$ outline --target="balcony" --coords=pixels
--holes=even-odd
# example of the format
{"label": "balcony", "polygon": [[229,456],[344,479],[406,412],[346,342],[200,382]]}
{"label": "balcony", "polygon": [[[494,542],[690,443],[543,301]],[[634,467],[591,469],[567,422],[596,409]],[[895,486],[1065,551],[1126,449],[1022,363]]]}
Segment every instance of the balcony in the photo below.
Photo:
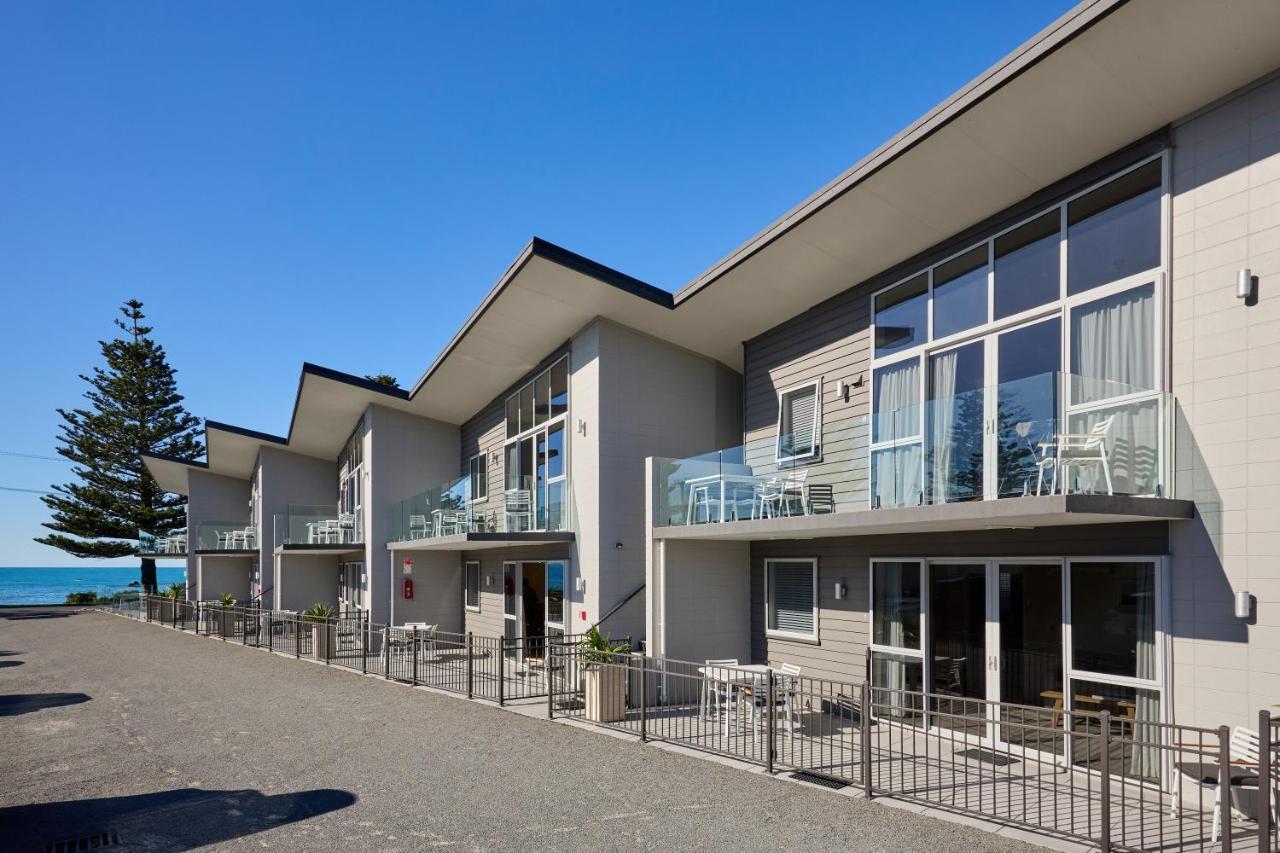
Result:
{"label": "balcony", "polygon": [[392,509],[390,524],[390,541],[397,544],[438,542],[453,545],[469,541],[501,544],[505,541],[567,541],[571,539],[568,482],[564,479],[531,488],[512,489],[475,498],[472,493],[472,479],[466,476],[439,484],[396,504]]}
{"label": "balcony", "polygon": [[[816,452],[803,459],[779,459],[777,450],[795,443],[786,435],[690,458],[653,460],[655,528],[669,528],[658,536],[702,538],[703,534],[673,530],[723,524],[745,533],[881,533],[1190,517],[1191,502],[1171,500],[1172,420],[1176,403],[1170,395],[1074,376],[1052,373],[907,404],[838,421],[827,414]],[[876,396],[885,401],[895,396],[882,388]],[[1065,399],[1088,401],[1064,406]]]}
{"label": "balcony", "polygon": [[285,513],[273,515],[276,546],[294,550],[352,550],[363,543],[362,512],[338,512],[334,505],[309,505],[289,504]]}
{"label": "balcony", "polygon": [[185,528],[178,528],[159,536],[140,530],[138,534],[137,555],[146,558],[181,558],[187,556],[187,533]]}
{"label": "balcony", "polygon": [[197,529],[196,553],[253,553],[257,551],[259,544],[256,527],[247,521],[233,522],[219,522],[201,523]]}

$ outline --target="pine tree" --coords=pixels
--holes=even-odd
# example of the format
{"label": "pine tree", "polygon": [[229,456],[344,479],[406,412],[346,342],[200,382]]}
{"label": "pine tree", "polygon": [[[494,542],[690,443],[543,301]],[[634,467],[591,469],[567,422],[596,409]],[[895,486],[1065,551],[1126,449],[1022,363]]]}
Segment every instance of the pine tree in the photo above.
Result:
{"label": "pine tree", "polygon": [[[79,376],[91,386],[85,393],[89,408],[57,409],[61,419],[58,453],[75,464],[72,472],[78,482],[53,486],[52,493],[41,498],[54,514],[44,526],[56,532],[35,540],[81,558],[112,558],[136,554],[138,533],[158,535],[185,524],[185,499],[164,493],[146,469],[140,454],[147,452],[185,460],[197,459],[205,452],[197,430],[201,422],[185,410],[163,348],[150,338],[152,327],[141,325],[143,303],[131,299],[120,310],[125,320],[114,320],[126,336],[99,343],[106,368],[94,366],[92,374]],[[141,582],[144,591],[156,592],[155,559],[142,559]]]}
{"label": "pine tree", "polygon": [[371,382],[395,388],[400,388],[397,377],[384,373],[372,375],[365,375],[365,379]]}

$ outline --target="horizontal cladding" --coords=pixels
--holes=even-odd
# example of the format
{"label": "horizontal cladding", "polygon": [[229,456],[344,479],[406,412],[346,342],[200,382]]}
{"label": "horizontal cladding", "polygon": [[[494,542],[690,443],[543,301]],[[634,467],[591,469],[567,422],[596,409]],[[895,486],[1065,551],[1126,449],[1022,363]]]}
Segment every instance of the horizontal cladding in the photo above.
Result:
{"label": "horizontal cladding", "polygon": [[472,561],[480,561],[480,610],[465,610],[464,615],[465,629],[479,636],[496,637],[504,636],[505,625],[503,611],[502,580],[505,562],[539,561],[569,559],[572,551],[572,545],[568,543],[557,543],[548,545],[472,551],[459,554],[460,565]]}
{"label": "horizontal cladding", "polygon": [[461,456],[459,463],[459,476],[468,474],[470,458],[480,453],[485,454],[488,489],[488,499],[474,503],[474,512],[483,517],[490,517],[496,524],[498,513],[503,510],[502,493],[504,487],[505,465],[504,449],[506,437],[506,401],[509,396],[562,356],[569,353],[571,347],[565,344],[464,423],[460,428]]}
{"label": "horizontal cladding", "polygon": [[[751,543],[751,647],[753,663],[796,663],[807,676],[857,682],[864,680],[868,645],[870,597],[869,566],[872,558],[957,558],[1129,556],[1164,555],[1168,550],[1168,526],[1166,522],[1137,523],[1020,530],[992,530],[942,534],[851,537],[823,539],[763,541]],[[818,582],[819,613],[817,643],[766,637],[764,627],[764,561],[768,558],[817,558],[819,571]],[[849,593],[842,601],[834,598],[835,583],[846,584]]]}

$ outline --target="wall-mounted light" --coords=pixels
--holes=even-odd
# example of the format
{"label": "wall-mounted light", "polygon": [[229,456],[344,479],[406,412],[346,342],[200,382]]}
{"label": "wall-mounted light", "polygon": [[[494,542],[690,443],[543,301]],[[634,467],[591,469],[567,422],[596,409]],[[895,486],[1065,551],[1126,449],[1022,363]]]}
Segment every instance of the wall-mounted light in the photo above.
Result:
{"label": "wall-mounted light", "polygon": [[1251,269],[1246,268],[1238,271],[1237,280],[1237,290],[1236,295],[1238,299],[1246,300],[1250,300],[1253,294],[1253,285],[1254,279]]}
{"label": "wall-mounted light", "polygon": [[842,600],[846,598],[848,593],[848,588],[846,584],[838,580],[834,585],[834,598],[837,600]]}
{"label": "wall-mounted light", "polygon": [[837,381],[836,392],[839,399],[844,402],[848,402],[853,388],[857,388],[863,386],[863,374],[858,374],[853,379],[849,380],[842,379]]}
{"label": "wall-mounted light", "polygon": [[619,541],[615,543],[615,546],[614,546],[616,550],[623,550],[623,543]]}
{"label": "wall-mounted light", "polygon": [[494,586],[495,580],[494,576],[491,574],[486,575],[486,586],[490,587]]}
{"label": "wall-mounted light", "polygon": [[1237,618],[1244,619],[1248,619],[1252,617],[1253,601],[1251,594],[1247,591],[1239,591],[1235,594],[1234,603],[1234,614]]}
{"label": "wall-mounted light", "polygon": [[580,593],[585,593],[586,589],[586,582],[584,577],[578,576],[575,580],[575,590]]}

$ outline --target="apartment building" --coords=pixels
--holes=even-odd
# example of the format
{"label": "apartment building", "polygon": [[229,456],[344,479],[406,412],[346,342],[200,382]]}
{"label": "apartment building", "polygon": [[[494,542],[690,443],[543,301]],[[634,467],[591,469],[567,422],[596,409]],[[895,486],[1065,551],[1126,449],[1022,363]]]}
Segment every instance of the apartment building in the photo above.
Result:
{"label": "apartment building", "polygon": [[[672,313],[705,316],[724,306],[723,344],[742,341],[740,356],[721,356],[743,374],[743,432],[734,445],[697,456],[649,459],[648,634],[651,653],[681,660],[725,659],[797,666],[808,676],[1041,708],[1108,711],[1122,720],[1255,725],[1257,712],[1280,701],[1280,527],[1280,300],[1280,46],[1262,34],[1280,32],[1280,7],[1270,3],[1133,2],[1085,2],[676,294]],[[974,701],[965,731],[1001,739],[990,705]]]}

